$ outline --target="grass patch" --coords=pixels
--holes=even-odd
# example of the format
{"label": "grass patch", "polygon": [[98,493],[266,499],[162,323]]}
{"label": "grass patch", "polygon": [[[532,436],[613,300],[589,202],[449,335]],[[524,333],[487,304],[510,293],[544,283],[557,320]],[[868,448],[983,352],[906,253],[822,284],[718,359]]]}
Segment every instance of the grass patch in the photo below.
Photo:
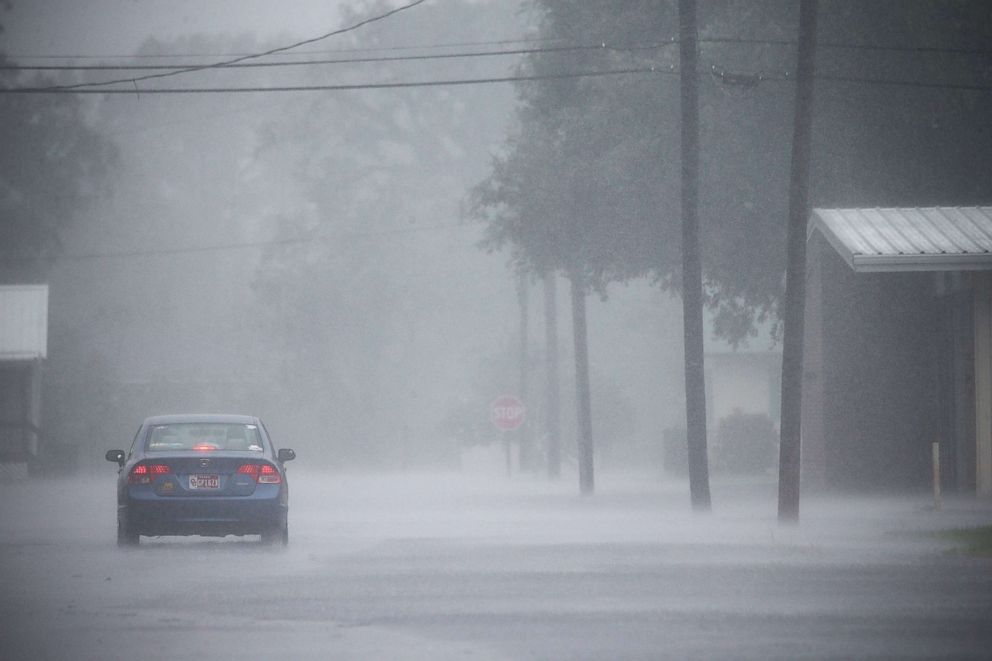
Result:
{"label": "grass patch", "polygon": [[946,531],[938,534],[943,538],[953,542],[966,554],[985,557],[992,557],[992,525]]}

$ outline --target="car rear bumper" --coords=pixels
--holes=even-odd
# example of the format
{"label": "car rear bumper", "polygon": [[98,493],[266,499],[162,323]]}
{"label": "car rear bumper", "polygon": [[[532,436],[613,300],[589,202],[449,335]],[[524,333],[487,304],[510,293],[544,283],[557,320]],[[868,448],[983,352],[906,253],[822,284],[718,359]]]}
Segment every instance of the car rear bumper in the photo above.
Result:
{"label": "car rear bumper", "polygon": [[129,497],[119,506],[118,517],[122,526],[133,533],[144,535],[181,535],[192,534],[213,536],[255,534],[286,527],[288,506],[278,498],[228,497],[189,498],[175,497],[143,499]]}

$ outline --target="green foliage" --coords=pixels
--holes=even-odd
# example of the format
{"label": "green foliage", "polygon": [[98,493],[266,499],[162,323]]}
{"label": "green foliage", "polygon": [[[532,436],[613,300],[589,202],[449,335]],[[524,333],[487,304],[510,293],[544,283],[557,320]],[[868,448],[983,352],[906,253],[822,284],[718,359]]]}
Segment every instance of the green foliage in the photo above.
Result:
{"label": "green foliage", "polygon": [[[85,107],[78,97],[63,95],[2,94],[0,100],[0,194],[0,282],[41,280],[61,247],[60,234],[95,198],[107,192],[109,179],[117,160],[117,152],[111,142],[90,128],[85,117]],[[28,80],[11,75],[0,76],[0,86],[25,85],[43,86],[53,81],[40,78]]]}
{"label": "green foliage", "polygon": [[[556,80],[521,84],[518,88],[520,126],[494,161],[491,175],[474,189],[471,200],[474,214],[488,224],[485,248],[493,251],[510,245],[518,268],[527,271],[561,270],[578,276],[601,293],[609,282],[630,279],[662,264],[675,265],[674,238],[663,233],[672,226],[657,219],[674,210],[661,194],[666,186],[673,186],[677,163],[670,162],[661,149],[664,139],[674,137],[657,112],[645,113],[644,108],[672,108],[672,90],[650,84],[651,76]],[[542,14],[541,33],[544,38],[578,42],[630,40],[621,21],[611,27],[599,20],[611,3],[566,3],[537,4],[536,8]],[[525,74],[552,75],[565,71],[605,69],[644,64],[639,54],[606,50],[540,54],[527,58],[520,71]],[[583,29],[596,25],[593,37]]]}
{"label": "green foliage", "polygon": [[972,528],[960,529],[940,533],[941,536],[960,546],[965,554],[984,557],[992,557],[992,525],[986,525]]}
{"label": "green foliage", "polygon": [[[601,292],[609,282],[650,274],[664,288],[680,291],[679,140],[678,75],[666,75],[677,62],[677,50],[661,45],[678,33],[674,3],[660,0],[532,0],[541,36],[565,44],[602,44],[622,47],[532,55],[523,64],[522,73],[544,74],[654,65],[657,74],[535,81],[518,86],[520,128],[495,158],[490,176],[477,187],[472,198],[475,215],[488,226],[487,249],[509,248],[519,269],[538,272],[555,269],[575,272]],[[751,335],[756,324],[771,323],[778,336],[778,302],[782,293],[794,86],[790,83],[766,81],[749,86],[733,85],[713,74],[700,79],[700,229],[707,306],[713,315],[715,333],[735,344]],[[819,80],[816,87],[811,201],[814,206],[890,206],[988,203],[991,179],[974,175],[992,168],[992,139],[982,93],[887,85],[846,85]],[[833,1],[820,9],[819,39],[824,42],[937,47],[981,46],[992,36],[992,21],[986,1],[968,0],[957,3]],[[795,50],[770,42],[795,38],[798,3],[704,3],[700,5],[701,70],[776,74],[795,68]],[[984,59],[937,52],[877,54],[863,49],[828,48],[818,55],[818,66],[832,75],[985,84]],[[707,42],[707,36],[767,39],[769,43]]]}
{"label": "green foliage", "polygon": [[[601,43],[618,47],[599,50],[532,55],[521,68],[524,73],[542,75],[573,71],[652,66],[661,72],[652,74],[527,82],[518,86],[519,127],[493,162],[491,175],[474,189],[471,199],[474,215],[487,224],[486,250],[509,248],[517,269],[541,273],[552,269],[579,276],[601,294],[609,283],[650,275],[665,289],[681,289],[680,156],[678,78],[665,73],[678,62],[676,50],[660,45],[677,32],[676,12],[671,2],[633,0],[625,2],[534,2],[543,37],[571,44]],[[780,284],[782,242],[770,242],[767,235],[780,229],[785,214],[768,213],[769,170],[741,167],[755,144],[742,140],[740,133],[724,136],[704,126],[702,218],[708,307],[716,314],[716,332],[736,342],[750,335],[754,324],[774,315]],[[719,131],[725,122],[740,123],[711,103],[704,106],[704,118]],[[769,141],[763,138],[761,149],[768,153]],[[777,106],[769,114],[778,122]],[[783,150],[783,140],[771,144]]]}
{"label": "green foliage", "polygon": [[[262,181],[282,200],[278,213],[261,219],[275,237],[291,239],[265,252],[252,282],[261,311],[259,323],[273,343],[279,372],[287,375],[275,393],[293,413],[291,435],[316,439],[334,453],[335,463],[402,463],[414,455],[425,456],[431,448],[410,449],[411,444],[437,442],[437,426],[447,394],[426,391],[446,385],[419,378],[439,366],[426,363],[419,350],[442,342],[444,355],[456,355],[466,339],[450,337],[428,310],[450,304],[461,293],[458,279],[466,273],[456,261],[465,244],[465,229],[456,227],[459,202],[478,159],[498,127],[498,110],[509,106],[508,89],[489,86],[480,90],[426,88],[307,96],[259,130],[257,156]],[[518,27],[499,23],[516,19],[501,6],[456,2],[407,13],[402,21],[383,21],[351,35],[357,48],[388,48],[404,42],[444,42],[456,30],[466,41],[488,39],[493,27],[515,32]],[[406,79],[419,76],[409,63],[376,65],[376,77]],[[368,80],[368,64],[334,67],[341,79]],[[453,274],[450,290],[437,291],[438,266]],[[431,76],[442,78],[451,63],[432,64]],[[326,70],[310,72],[315,81],[326,82]],[[323,431],[329,418],[334,420],[334,433]]]}

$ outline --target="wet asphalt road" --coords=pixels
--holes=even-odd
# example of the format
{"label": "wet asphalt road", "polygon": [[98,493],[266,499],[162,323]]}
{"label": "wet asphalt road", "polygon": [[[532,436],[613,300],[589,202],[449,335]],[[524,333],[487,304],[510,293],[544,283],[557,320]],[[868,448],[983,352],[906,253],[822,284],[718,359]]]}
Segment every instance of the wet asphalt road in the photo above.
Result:
{"label": "wet asphalt road", "polygon": [[292,470],[291,547],[275,552],[250,539],[144,538],[139,549],[118,550],[114,537],[113,476],[2,485],[0,498],[0,659],[707,659],[992,658],[992,562],[952,552],[933,530],[992,522],[992,504],[952,500],[938,514],[923,499],[807,499],[799,528],[777,526],[771,485],[714,484],[714,512],[702,517],[689,515],[685,486],[632,477],[602,479],[596,497],[580,499],[569,480],[552,486],[536,478],[498,479],[451,475],[345,477]]}

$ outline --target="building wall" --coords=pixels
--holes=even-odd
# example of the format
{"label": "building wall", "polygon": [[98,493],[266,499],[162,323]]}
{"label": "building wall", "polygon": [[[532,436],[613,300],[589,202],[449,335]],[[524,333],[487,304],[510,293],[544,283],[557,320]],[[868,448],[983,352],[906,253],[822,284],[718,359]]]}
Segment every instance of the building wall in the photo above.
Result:
{"label": "building wall", "polygon": [[930,445],[944,430],[939,383],[944,357],[938,339],[945,320],[942,307],[945,303],[936,294],[934,273],[854,273],[818,234],[809,248],[820,253],[810,262],[819,272],[811,272],[811,280],[820,279],[809,291],[807,330],[811,351],[807,358],[804,386],[804,475],[816,475],[826,488],[865,491],[917,490],[930,487]]}
{"label": "building wall", "polygon": [[973,291],[968,288],[971,280],[954,273],[952,277],[942,277],[941,296],[941,320],[937,332],[939,363],[937,403],[940,412],[938,436],[944,489],[974,494],[976,485],[975,474],[976,457],[975,448],[975,377]]}
{"label": "building wall", "polygon": [[827,252],[830,248],[820,234],[815,233],[808,247],[804,331],[804,351],[802,392],[802,444],[801,457],[802,469],[801,482],[806,489],[821,490],[827,486],[826,475],[826,447],[824,411],[825,405],[823,372],[824,366],[823,343],[823,261],[830,256]]}
{"label": "building wall", "polygon": [[21,462],[30,461],[37,457],[39,448],[39,439],[37,429],[41,427],[40,370],[40,361],[20,361],[0,360],[0,462]]}
{"label": "building wall", "polygon": [[24,363],[11,361],[0,361],[0,461],[24,461],[25,436],[23,430],[18,426],[24,421],[27,404],[25,397],[26,393],[25,385],[27,371]]}

